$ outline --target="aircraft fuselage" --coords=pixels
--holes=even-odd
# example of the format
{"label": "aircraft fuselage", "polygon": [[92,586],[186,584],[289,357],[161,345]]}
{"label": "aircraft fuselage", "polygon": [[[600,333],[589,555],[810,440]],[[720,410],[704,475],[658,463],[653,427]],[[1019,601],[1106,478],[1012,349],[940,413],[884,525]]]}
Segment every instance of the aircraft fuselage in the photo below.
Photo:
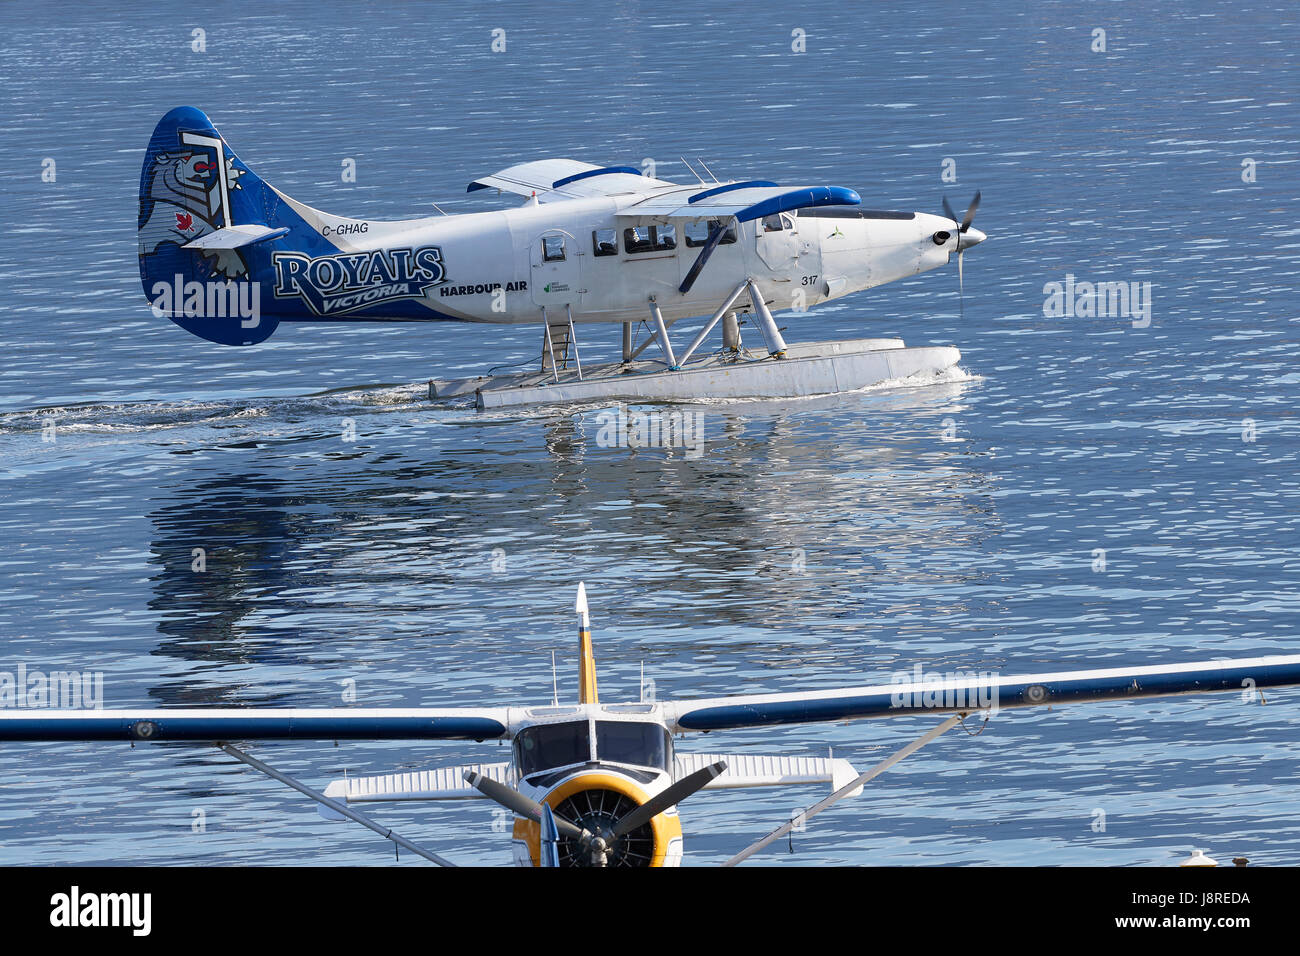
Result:
{"label": "aircraft fuselage", "polygon": [[[942,266],[956,247],[955,236],[940,244],[934,234],[953,230],[952,221],[928,214],[818,209],[816,215],[784,213],[735,225],[717,247],[688,293],[679,292],[708,234],[709,220],[687,223],[618,215],[637,196],[616,196],[527,204],[514,209],[395,222],[342,219],[300,206],[297,210],[338,251],[322,258],[268,249],[274,299],[262,307],[292,320],[298,302],[336,299],[352,285],[373,284],[386,268],[396,278],[434,279],[423,293],[432,318],[469,322],[519,324],[540,322],[543,307],[555,322],[571,311],[574,322],[635,322],[644,319],[652,296],[668,321],[712,313],[746,276],[753,278],[774,311],[807,309],[823,302]],[[414,318],[405,308],[398,318]]]}

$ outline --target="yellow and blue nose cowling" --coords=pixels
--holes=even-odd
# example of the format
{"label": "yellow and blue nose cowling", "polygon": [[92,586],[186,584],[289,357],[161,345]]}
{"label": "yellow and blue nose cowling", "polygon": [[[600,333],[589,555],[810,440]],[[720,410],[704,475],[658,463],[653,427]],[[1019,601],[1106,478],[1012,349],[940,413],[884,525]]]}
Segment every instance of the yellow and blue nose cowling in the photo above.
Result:
{"label": "yellow and blue nose cowling", "polygon": [[[581,803],[584,794],[605,791],[624,797],[636,805],[645,803],[650,795],[633,781],[619,774],[604,772],[592,772],[578,775],[560,783],[542,799],[554,812],[575,796]],[[666,865],[670,847],[675,843],[679,854],[682,831],[679,818],[675,815],[660,814],[652,818],[649,825],[653,843],[648,863],[633,864],[661,867]],[[533,820],[515,819],[512,839],[526,844],[532,865],[541,865],[540,824]]]}

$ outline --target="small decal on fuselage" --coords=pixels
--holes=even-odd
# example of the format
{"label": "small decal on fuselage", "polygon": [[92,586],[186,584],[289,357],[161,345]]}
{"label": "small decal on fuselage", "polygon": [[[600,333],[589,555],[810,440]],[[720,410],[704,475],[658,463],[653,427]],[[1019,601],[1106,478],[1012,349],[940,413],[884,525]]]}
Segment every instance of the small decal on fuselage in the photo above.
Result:
{"label": "small decal on fuselage", "polygon": [[359,234],[364,234],[368,232],[368,222],[360,222],[358,223],[341,223],[337,227],[333,227],[326,225],[321,228],[321,236],[328,237],[332,234],[340,236]]}
{"label": "small decal on fuselage", "polygon": [[278,252],[272,255],[276,278],[274,294],[277,298],[301,298],[316,315],[333,315],[403,299],[423,298],[428,289],[446,281],[441,248],[436,245],[331,255],[313,258],[304,253]]}

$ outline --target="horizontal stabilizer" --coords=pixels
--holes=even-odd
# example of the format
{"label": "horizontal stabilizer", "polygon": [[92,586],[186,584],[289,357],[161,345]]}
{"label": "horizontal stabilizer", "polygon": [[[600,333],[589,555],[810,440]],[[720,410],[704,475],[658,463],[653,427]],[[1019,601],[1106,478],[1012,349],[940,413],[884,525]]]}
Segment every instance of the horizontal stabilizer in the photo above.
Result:
{"label": "horizontal stabilizer", "polygon": [[[859,776],[849,761],[837,758],[826,758],[704,754],[679,752],[676,756],[676,775],[678,779],[719,761],[726,762],[727,770],[709,782],[705,788],[712,789],[827,783],[836,791]],[[863,788],[859,787],[846,796],[857,796]]]}
{"label": "horizontal stabilizer", "polygon": [[[360,802],[472,799],[483,798],[483,793],[468,784],[464,778],[466,772],[471,771],[508,786],[514,786],[515,782],[510,762],[493,764],[476,764],[397,774],[348,778],[331,782],[325,791],[325,795],[350,804]],[[321,804],[319,811],[326,819],[341,821],[345,819]]]}
{"label": "horizontal stabilizer", "polygon": [[256,224],[243,224],[225,227],[209,233],[185,244],[182,248],[201,250],[231,250],[286,235],[289,231],[288,227],[273,228],[269,226]]}

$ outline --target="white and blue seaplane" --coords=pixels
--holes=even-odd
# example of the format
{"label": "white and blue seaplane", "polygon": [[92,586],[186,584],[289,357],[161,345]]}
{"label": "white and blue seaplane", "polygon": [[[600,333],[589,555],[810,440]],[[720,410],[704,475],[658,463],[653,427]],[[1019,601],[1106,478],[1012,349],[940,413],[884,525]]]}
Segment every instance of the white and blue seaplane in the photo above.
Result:
{"label": "white and blue seaplane", "polygon": [[[1221,692],[1256,694],[1264,688],[1300,685],[1300,654],[1073,671],[1013,677],[982,674],[972,677],[925,678],[849,688],[745,695],[696,700],[613,703],[599,701],[585,588],[578,586],[580,688],[574,704],[519,705],[461,708],[238,708],[107,710],[0,709],[0,742],[182,743],[214,747],[314,800],[327,820],[354,820],[412,853],[440,865],[454,865],[359,812],[360,803],[488,798],[514,814],[513,857],[519,866],[678,866],[683,854],[683,833],[677,805],[700,790],[830,783],[832,792],[726,861],[738,864],[842,799],[860,794],[864,785],[969,716],[986,719],[997,710]],[[510,761],[336,780],[321,792],[240,749],[252,740],[411,740],[513,741]],[[675,738],[696,732],[876,718],[932,715],[943,717],[925,733],[861,775],[844,759],[703,753],[678,749]]]}
{"label": "white and blue seaplane", "polygon": [[[525,196],[519,208],[395,221],[342,218],[308,207],[267,184],[239,160],[204,113],[186,106],[171,111],[158,123],[144,158],[139,198],[139,261],[144,292],[154,310],[197,336],[222,344],[251,345],[267,340],[281,322],[436,321],[537,326],[541,358],[534,369],[513,374],[429,382],[433,399],[475,395],[479,407],[613,399],[663,401],[740,397],[798,397],[847,391],[891,380],[929,381],[957,366],[961,354],[951,345],[909,348],[898,338],[870,338],[788,345],[773,312],[803,313],[816,305],[943,266],[968,249],[986,238],[973,224],[979,193],[959,221],[944,197],[944,215],[866,209],[854,189],[828,185],[783,186],[766,180],[723,181],[691,171],[697,181],[684,185],[645,175],[639,169],[552,158],[526,162],[475,180],[467,188]],[[576,328],[594,323],[622,324],[621,361],[582,365]],[[674,323],[693,317],[705,320],[688,344],[671,340]],[[762,344],[742,342],[741,326],[751,322]],[[720,347],[701,348],[720,324]],[[662,358],[640,358],[652,343]]]}

